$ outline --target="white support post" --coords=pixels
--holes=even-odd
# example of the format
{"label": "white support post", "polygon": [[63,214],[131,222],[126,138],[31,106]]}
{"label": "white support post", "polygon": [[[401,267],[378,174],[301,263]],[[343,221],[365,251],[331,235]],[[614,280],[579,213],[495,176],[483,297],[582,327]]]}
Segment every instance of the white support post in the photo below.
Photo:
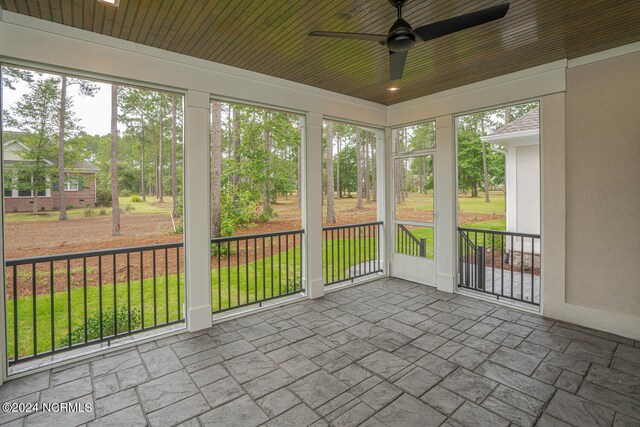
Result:
{"label": "white support post", "polygon": [[436,150],[435,181],[436,228],[435,232],[436,238],[435,246],[436,250],[436,285],[438,290],[449,292],[454,292],[456,285],[456,267],[455,263],[457,234],[456,225],[456,206],[457,200],[456,179],[455,130],[453,124],[453,116],[446,115],[436,118]]}
{"label": "white support post", "polygon": [[389,161],[391,152],[390,146],[387,142],[387,136],[390,132],[383,130],[376,130],[376,193],[377,215],[377,221],[381,221],[384,223],[381,229],[381,233],[378,240],[378,244],[380,249],[380,263],[383,267],[385,275],[389,275],[389,254],[391,253],[390,238],[393,234],[393,230],[392,217],[388,209],[391,205],[388,200],[387,189],[388,188],[386,179],[387,173],[387,165]]}
{"label": "white support post", "polygon": [[210,238],[210,204],[209,149],[210,95],[204,92],[188,91],[186,99],[184,159],[184,206],[185,240],[185,311],[188,331],[195,331],[207,328],[212,325]]}
{"label": "white support post", "polygon": [[306,251],[304,270],[304,277],[307,294],[310,298],[321,298],[324,294],[324,282],[322,272],[322,175],[322,126],[323,118],[321,114],[315,113],[307,114],[306,139],[303,143],[303,153],[305,161],[303,170],[304,176],[303,186],[304,190],[303,199],[303,226],[305,231],[304,238],[304,247]]}

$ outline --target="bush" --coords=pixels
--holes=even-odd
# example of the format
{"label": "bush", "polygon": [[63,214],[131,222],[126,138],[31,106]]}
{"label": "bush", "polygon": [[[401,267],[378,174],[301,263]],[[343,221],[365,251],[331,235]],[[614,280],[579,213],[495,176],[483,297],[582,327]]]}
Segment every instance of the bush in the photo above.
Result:
{"label": "bush", "polygon": [[126,205],[124,210],[127,212],[135,210],[135,206],[134,208],[131,204],[128,204]]}
{"label": "bush", "polygon": [[86,208],[84,211],[84,217],[90,218],[88,217],[93,217],[94,214],[93,209],[89,208]]}
{"label": "bush", "polygon": [[128,197],[135,193],[133,193],[129,190],[123,190],[118,193],[120,193],[120,197]]}
{"label": "bush", "polygon": [[111,206],[112,201],[111,192],[110,190],[106,189],[100,189],[100,187],[97,191],[96,196],[97,205],[107,207]]}
{"label": "bush", "polygon": [[[115,332],[114,324],[115,326],[114,318],[117,317],[117,329],[119,333],[129,330],[129,317],[126,304],[118,308],[116,316],[111,310],[103,312],[102,319],[102,336],[105,337],[113,336]],[[71,345],[85,342],[85,329],[84,325],[78,325],[71,330],[71,335],[60,338],[57,343],[57,348],[69,346],[69,339],[71,339]],[[88,341],[100,339],[100,313],[95,313],[87,318],[87,337]],[[131,307],[131,330],[141,329],[141,314],[139,308]]]}
{"label": "bush", "polygon": [[105,209],[101,209],[99,213],[100,216],[106,216],[107,214],[106,210]]}
{"label": "bush", "polygon": [[211,256],[214,257],[223,257],[233,255],[236,251],[232,248],[228,248],[226,244],[222,243],[220,245],[220,250],[218,254],[218,246],[216,243],[212,243],[211,246]]}
{"label": "bush", "polygon": [[131,202],[134,203],[141,203],[143,201],[141,197],[135,194],[131,196]]}
{"label": "bush", "polygon": [[71,204],[67,204],[66,207],[67,211],[68,210],[75,208],[75,206]]}

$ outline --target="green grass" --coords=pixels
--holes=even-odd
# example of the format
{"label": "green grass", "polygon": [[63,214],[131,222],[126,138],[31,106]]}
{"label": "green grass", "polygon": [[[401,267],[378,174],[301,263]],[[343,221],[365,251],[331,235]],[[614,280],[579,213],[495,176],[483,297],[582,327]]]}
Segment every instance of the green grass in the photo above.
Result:
{"label": "green grass", "polygon": [[[119,200],[121,210],[125,215],[130,214],[134,214],[167,213],[172,211],[159,207],[157,198],[149,196],[145,202],[132,202],[132,197],[120,197]],[[45,211],[34,215],[32,212],[5,212],[5,222],[30,221],[57,221],[59,216],[58,211]],[[69,219],[90,219],[85,216],[85,210],[90,209],[93,217],[99,216],[100,211],[104,210],[107,217],[111,215],[113,209],[104,207],[93,207],[91,208],[75,208],[67,209],[67,215]],[[171,206],[172,201],[172,197],[165,197],[163,201]]]}
{"label": "green grass", "polygon": [[[419,240],[422,238],[426,238],[426,257],[432,259],[434,258],[434,229],[431,227],[416,227],[412,228],[408,225],[409,230],[413,236]],[[402,243],[407,241],[405,240],[401,240],[400,235],[396,233],[396,252],[406,254],[413,255],[413,244],[407,247]]]}
{"label": "green grass", "polygon": [[[356,274],[353,271],[349,276],[349,269],[366,261],[377,259],[378,252],[377,243],[377,239],[372,238],[348,239],[339,239],[337,238],[323,241],[323,275],[326,283],[343,281]],[[374,266],[364,265],[363,270],[359,275],[370,271],[369,269],[375,270]]]}
{"label": "green grass", "polygon": [[500,191],[490,191],[490,203],[485,202],[484,193],[479,193],[478,197],[465,196],[462,194],[458,194],[459,211],[467,213],[492,214],[505,214],[506,210],[505,199],[504,193]]}

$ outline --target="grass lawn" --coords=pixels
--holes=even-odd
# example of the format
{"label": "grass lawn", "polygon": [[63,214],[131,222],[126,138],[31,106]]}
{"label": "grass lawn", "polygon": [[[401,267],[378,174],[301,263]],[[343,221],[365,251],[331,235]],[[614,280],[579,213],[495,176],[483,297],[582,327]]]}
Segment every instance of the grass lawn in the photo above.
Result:
{"label": "grass lawn", "polygon": [[478,197],[473,197],[462,195],[464,194],[459,193],[458,197],[459,211],[467,213],[494,214],[506,214],[505,195],[503,191],[490,191],[490,203],[485,202],[484,193],[480,192],[479,193]]}
{"label": "grass lawn", "polygon": [[[131,197],[119,197],[120,209],[126,214],[138,214],[161,213],[171,212],[172,198],[167,196],[162,204],[154,196],[148,196],[147,201],[133,202]],[[9,222],[22,221],[58,221],[58,211],[47,211],[38,214],[34,214],[29,212],[9,212],[5,213],[5,221]],[[90,210],[93,217],[98,216],[103,209],[106,215],[110,216],[112,212],[111,207],[93,207],[91,208],[75,208],[67,209],[67,215],[69,219],[91,219],[86,212]]]}

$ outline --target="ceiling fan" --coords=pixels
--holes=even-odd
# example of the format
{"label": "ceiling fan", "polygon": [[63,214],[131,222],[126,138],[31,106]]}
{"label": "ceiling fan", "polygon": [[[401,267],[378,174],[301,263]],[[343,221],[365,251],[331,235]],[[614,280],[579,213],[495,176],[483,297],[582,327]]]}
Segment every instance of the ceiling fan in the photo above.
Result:
{"label": "ceiling fan", "polygon": [[378,42],[388,48],[390,57],[390,80],[397,80],[402,78],[404,68],[408,52],[417,42],[428,41],[469,28],[502,18],[506,15],[510,4],[506,3],[415,28],[402,18],[402,8],[406,0],[388,0],[397,10],[397,19],[391,27],[387,35],[360,33],[313,31],[308,36],[330,37],[371,41]]}

